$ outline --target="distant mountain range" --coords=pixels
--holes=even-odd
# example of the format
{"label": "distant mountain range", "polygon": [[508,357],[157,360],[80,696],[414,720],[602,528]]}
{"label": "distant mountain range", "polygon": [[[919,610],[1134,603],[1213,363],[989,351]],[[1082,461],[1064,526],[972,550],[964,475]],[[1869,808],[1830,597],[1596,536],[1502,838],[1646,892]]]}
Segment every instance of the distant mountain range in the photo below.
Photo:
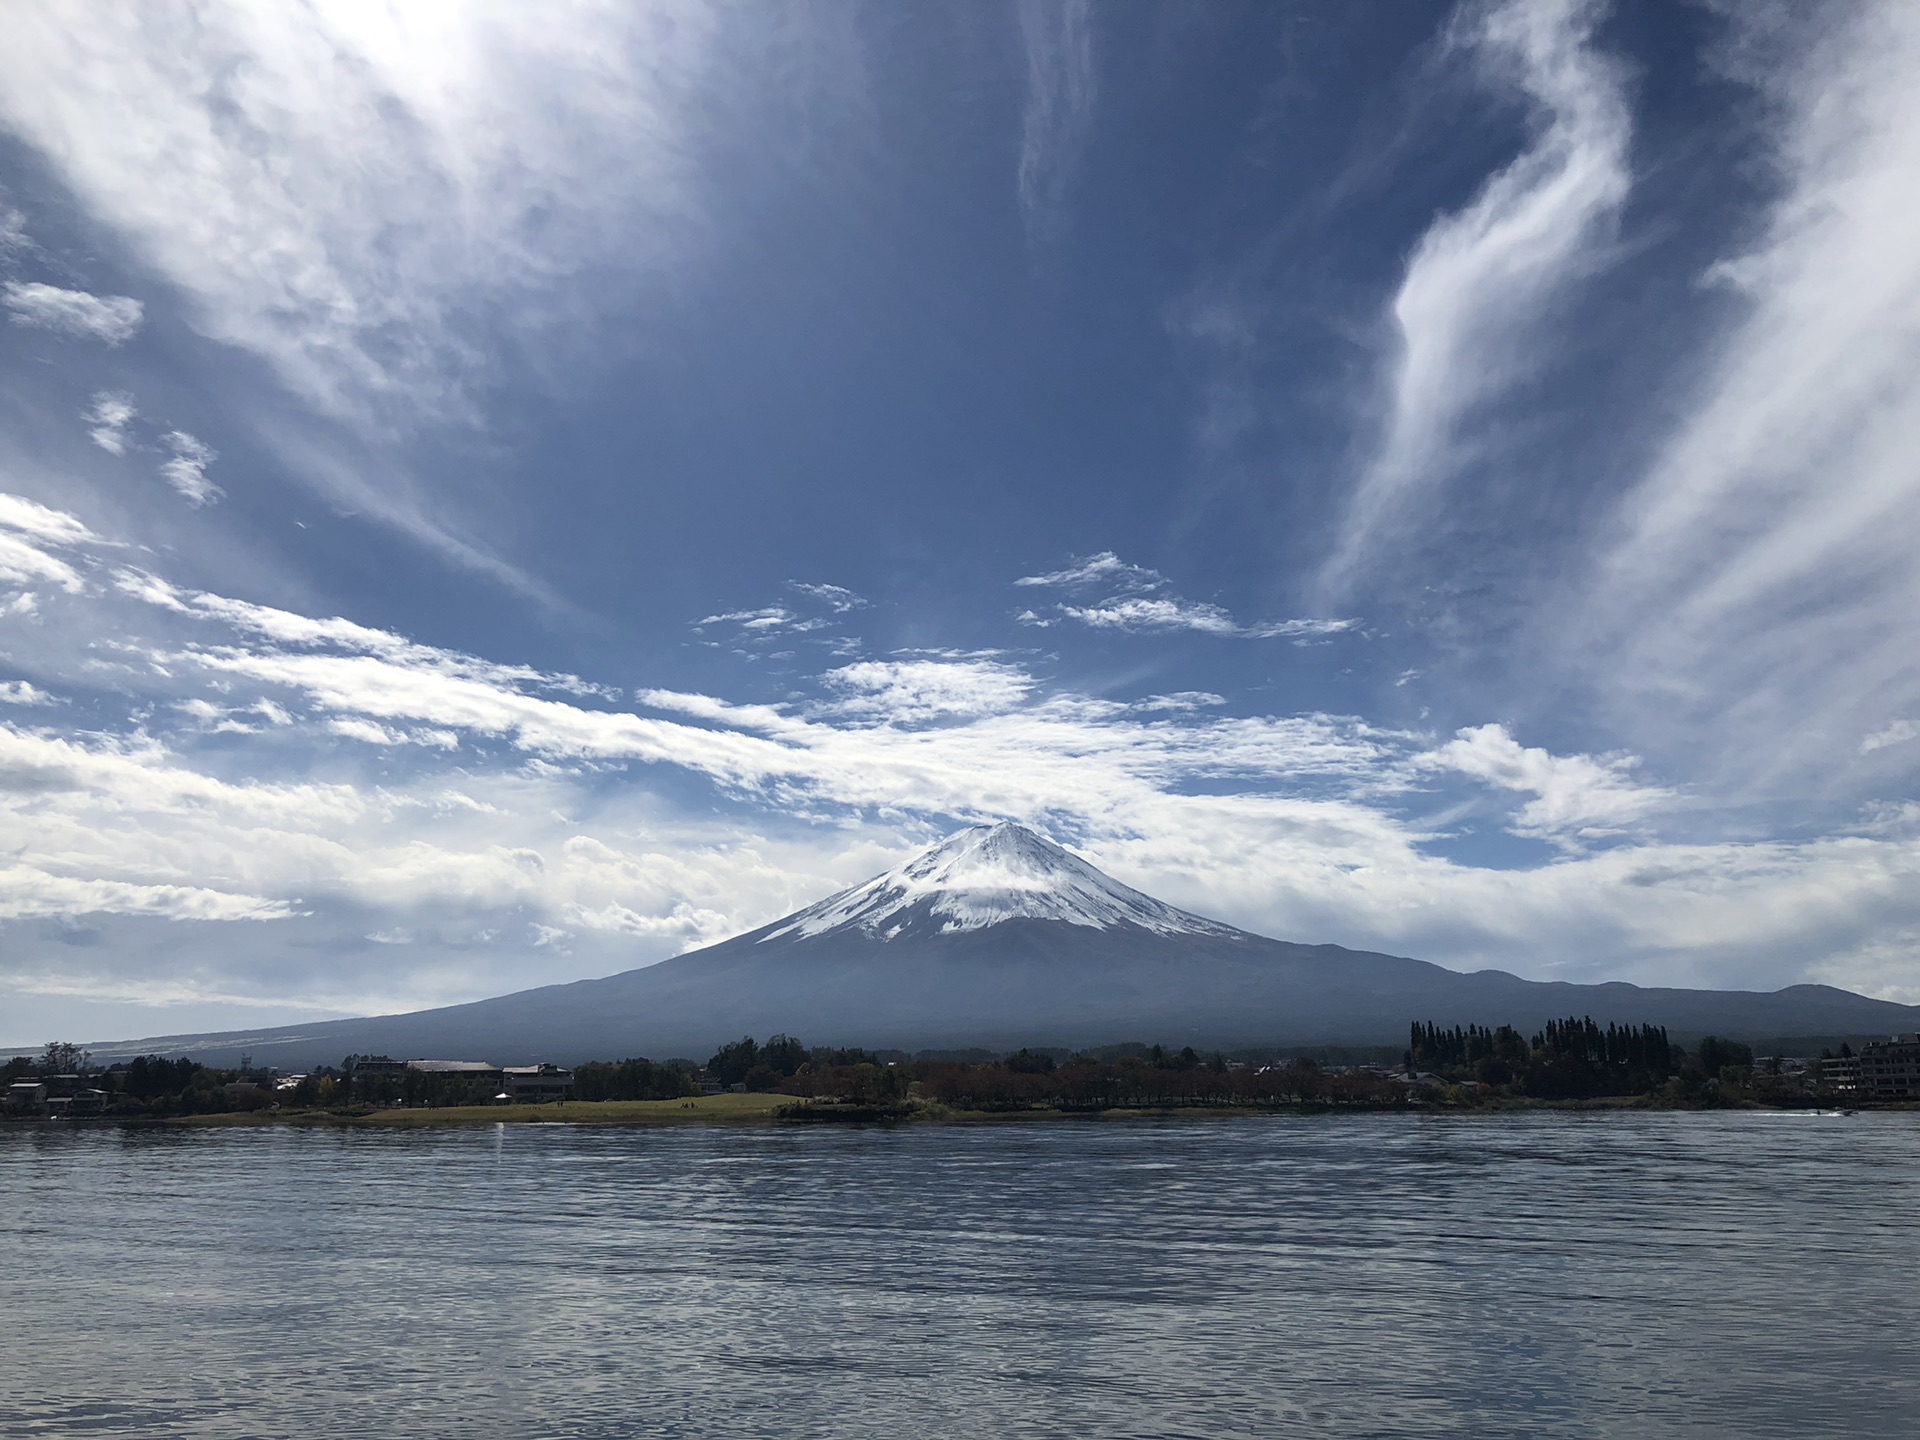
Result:
{"label": "distant mountain range", "polygon": [[1210,1048],[1401,1044],[1413,1019],[1449,1024],[1513,1024],[1529,1031],[1558,1016],[1666,1026],[1678,1040],[1710,1033],[1740,1038],[1920,1031],[1920,1010],[1818,984],[1766,993],[1534,982],[1492,969],[1466,974],[1410,958],[1274,940],[1182,911],[1121,884],[1062,847],[1018,824],[968,828],[896,869],[757,930],[671,960],[620,974],[410,1014],[90,1046],[97,1059],[154,1051],[228,1062],[249,1051],[257,1062],[295,1069],[361,1052],[403,1058],[482,1058],[498,1063],[708,1055],[728,1039],[786,1031],[808,1042],[903,1049],[1099,1045],[1133,1040]]}

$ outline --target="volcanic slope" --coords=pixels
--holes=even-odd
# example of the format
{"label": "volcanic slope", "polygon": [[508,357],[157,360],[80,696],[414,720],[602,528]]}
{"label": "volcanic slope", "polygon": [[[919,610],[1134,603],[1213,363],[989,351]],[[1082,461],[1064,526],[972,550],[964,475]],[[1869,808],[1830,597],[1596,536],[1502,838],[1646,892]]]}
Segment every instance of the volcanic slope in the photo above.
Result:
{"label": "volcanic slope", "polygon": [[1538,1027],[1550,1018],[1588,1014],[1598,1021],[1664,1024],[1679,1038],[1711,1033],[1735,1037],[1885,1033],[1920,1029],[1920,1010],[1821,986],[1796,986],[1770,994],[1533,982],[1496,970],[1464,974],[1410,958],[1269,939],[1175,908],[1122,884],[1030,828],[1003,823],[966,829],[897,868],[757,930],[643,969],[436,1010],[257,1031],[95,1045],[96,1056],[160,1050],[221,1060],[249,1050],[257,1061],[289,1067],[337,1061],[347,1053],[573,1062],[635,1055],[703,1057],[733,1037],[789,1032],[810,1043],[916,1048],[1088,1045],[1133,1040],[1211,1047],[1402,1043],[1411,1020]]}

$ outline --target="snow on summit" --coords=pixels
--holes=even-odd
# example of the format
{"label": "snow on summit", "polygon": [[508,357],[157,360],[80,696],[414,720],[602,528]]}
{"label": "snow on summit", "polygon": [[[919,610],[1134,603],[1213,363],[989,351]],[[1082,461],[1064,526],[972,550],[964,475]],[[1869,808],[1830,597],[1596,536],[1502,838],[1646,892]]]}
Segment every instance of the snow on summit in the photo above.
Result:
{"label": "snow on summit", "polygon": [[982,929],[1012,919],[1044,919],[1097,929],[1131,926],[1162,934],[1231,935],[1234,928],[1174,908],[1118,882],[1060,846],[1020,824],[1004,823],[966,828],[895,869],[798,912],[762,937],[762,942],[790,936],[795,939],[856,930],[886,941],[906,936]]}

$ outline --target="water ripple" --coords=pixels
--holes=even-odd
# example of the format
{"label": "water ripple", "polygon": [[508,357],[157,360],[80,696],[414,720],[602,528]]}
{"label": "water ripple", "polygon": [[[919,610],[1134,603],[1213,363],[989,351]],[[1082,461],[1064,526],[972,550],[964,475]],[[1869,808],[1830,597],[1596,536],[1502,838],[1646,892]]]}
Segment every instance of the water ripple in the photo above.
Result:
{"label": "water ripple", "polygon": [[634,1436],[1783,1436],[1912,1434],[1920,1371],[1904,1325],[1920,1255],[1920,1116],[1548,1115],[1323,1117],[833,1130],[497,1128],[438,1131],[96,1131],[50,1126],[0,1131],[0,1291],[6,1302],[0,1429],[6,1435],[592,1437]]}

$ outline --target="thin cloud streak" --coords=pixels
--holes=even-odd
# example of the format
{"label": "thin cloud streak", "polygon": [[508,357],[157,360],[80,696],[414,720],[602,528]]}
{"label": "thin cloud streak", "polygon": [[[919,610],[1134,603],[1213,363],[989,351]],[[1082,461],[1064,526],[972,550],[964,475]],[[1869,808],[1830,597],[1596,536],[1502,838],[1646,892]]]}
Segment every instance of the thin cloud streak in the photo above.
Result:
{"label": "thin cloud streak", "polygon": [[1019,623],[1044,629],[1069,619],[1096,629],[1136,633],[1192,632],[1232,638],[1289,638],[1299,645],[1359,628],[1355,618],[1300,618],[1247,624],[1236,621],[1228,610],[1210,603],[1191,600],[1171,592],[1169,581],[1157,570],[1127,563],[1108,550],[1075,562],[1060,570],[1019,577],[1015,586],[1060,589],[1071,592],[1106,591],[1105,596],[1089,604],[1055,604],[1046,615],[1030,608],[1015,616]]}
{"label": "thin cloud streak", "polygon": [[1604,7],[1596,0],[1514,0],[1500,5],[1469,5],[1454,21],[1449,43],[1471,55],[1490,83],[1524,94],[1533,112],[1534,137],[1520,156],[1488,180],[1468,207],[1435,220],[1415,247],[1390,311],[1399,350],[1385,387],[1386,417],[1376,451],[1359,476],[1337,539],[1317,577],[1320,596],[1333,600],[1352,593],[1364,568],[1428,513],[1442,487],[1455,478],[1480,446],[1470,425],[1476,411],[1536,371],[1544,357],[1542,323],[1575,284],[1600,266],[1631,187],[1628,152],[1632,128],[1622,67],[1592,44]]}
{"label": "thin cloud streak", "polygon": [[1027,58],[1027,88],[1017,180],[1017,190],[1030,244],[1043,245],[1057,238],[1067,223],[1067,194],[1090,132],[1097,93],[1091,0],[1020,0],[1018,15]]}
{"label": "thin cloud streak", "polygon": [[1567,654],[1604,657],[1603,683],[1621,723],[1672,753],[1695,752],[1704,773],[1756,796],[1854,783],[1908,761],[1895,743],[1871,743],[1920,710],[1920,555],[1912,542],[1920,527],[1920,217],[1913,177],[1920,169],[1920,12],[1906,5],[1791,12],[1785,32],[1769,32],[1761,18],[1730,12],[1737,33],[1760,57],[1744,75],[1774,106],[1781,195],[1751,251],[1716,267],[1708,278],[1743,295],[1747,309],[1708,358],[1696,400],[1624,505],[1586,584],[1567,606],[1554,643]]}
{"label": "thin cloud streak", "polygon": [[643,213],[662,223],[688,206],[677,109],[698,77],[712,28],[704,7],[579,6],[540,16],[511,5],[388,10],[339,4],[289,8],[212,3],[187,16],[123,2],[78,10],[36,5],[15,16],[0,68],[0,116],[52,159],[94,212],[118,228],[193,302],[195,322],[211,337],[265,358],[293,391],[330,412],[395,419],[386,405],[464,416],[464,384],[481,359],[461,333],[458,312],[471,296],[542,288],[617,238],[622,247],[652,248],[647,233],[625,227]]}
{"label": "thin cloud streak", "polygon": [[[0,583],[22,587],[49,584],[69,594],[80,594],[87,588],[78,570],[68,560],[51,552],[99,542],[92,532],[75,517],[20,496],[0,493]],[[33,600],[30,590],[19,599]]]}
{"label": "thin cloud streak", "polygon": [[206,471],[218,456],[214,450],[190,434],[176,430],[167,433],[162,439],[173,453],[160,467],[161,473],[171,487],[193,506],[201,507],[214,503],[224,495],[224,491],[207,477]]}
{"label": "thin cloud streak", "polygon": [[[721,8],[694,0],[633,5],[597,0],[548,13],[508,3],[391,7],[331,3],[277,8],[214,0],[189,13],[111,0],[82,9],[38,4],[14,14],[0,58],[0,123],[42,154],[81,204],[182,300],[184,319],[204,336],[258,359],[307,413],[291,422],[274,401],[233,416],[263,447],[331,500],[386,523],[454,562],[559,609],[553,593],[467,529],[405,460],[407,442],[437,429],[485,429],[484,391],[499,380],[496,356],[572,333],[571,321],[605,305],[610,274],[636,285],[683,260],[703,221],[693,146],[720,31]],[[140,301],[12,284],[5,293],[15,321],[64,327],[118,344],[139,327]],[[217,498],[202,474],[173,459],[166,476],[195,505]],[[577,283],[585,271],[600,272],[599,294]]]}
{"label": "thin cloud streak", "polygon": [[26,283],[8,282],[2,295],[13,323],[117,346],[131,339],[140,329],[145,309],[139,300],[124,296],[101,296],[38,282]]}
{"label": "thin cloud streak", "polygon": [[124,457],[130,443],[130,426],[138,414],[131,395],[123,392],[100,391],[95,394],[84,416],[89,426],[89,437],[99,448],[116,457]]}

